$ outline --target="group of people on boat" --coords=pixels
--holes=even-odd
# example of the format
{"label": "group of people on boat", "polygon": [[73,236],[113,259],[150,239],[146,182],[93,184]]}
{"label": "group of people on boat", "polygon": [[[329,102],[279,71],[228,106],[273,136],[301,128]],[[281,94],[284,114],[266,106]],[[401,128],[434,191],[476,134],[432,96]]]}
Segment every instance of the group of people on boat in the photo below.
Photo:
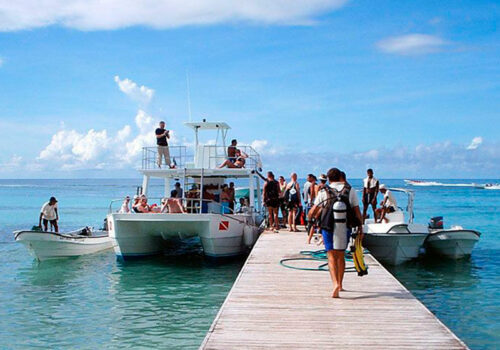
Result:
{"label": "group of people on boat", "polygon": [[[176,182],[169,198],[162,198],[160,204],[148,204],[148,198],[144,195],[135,195],[131,204],[131,196],[126,196],[118,213],[202,213],[215,212],[223,214],[242,213],[247,213],[249,206],[249,201],[248,197],[241,197],[236,202],[235,193],[235,185],[233,181],[228,184],[217,185],[205,184],[203,187],[203,198],[200,200],[200,192],[198,184],[193,184],[183,197],[184,192],[180,183]],[[183,204],[185,199],[185,205]]]}
{"label": "group of people on boat", "polygon": [[128,214],[126,213],[185,213],[186,211],[182,202],[182,190],[180,183],[176,183],[175,188],[171,192],[169,198],[162,198],[160,205],[156,204],[149,204],[147,196],[143,195],[134,195],[132,205],[130,196],[126,196],[118,213]]}

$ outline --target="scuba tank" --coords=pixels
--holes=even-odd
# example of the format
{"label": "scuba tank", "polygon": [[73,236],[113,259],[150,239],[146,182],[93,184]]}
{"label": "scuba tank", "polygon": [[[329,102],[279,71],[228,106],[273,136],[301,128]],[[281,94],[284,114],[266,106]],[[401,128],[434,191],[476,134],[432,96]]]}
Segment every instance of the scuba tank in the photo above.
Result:
{"label": "scuba tank", "polygon": [[342,201],[340,197],[337,197],[336,201],[333,203],[332,210],[333,215],[334,223],[333,231],[341,235],[347,235],[347,205]]}

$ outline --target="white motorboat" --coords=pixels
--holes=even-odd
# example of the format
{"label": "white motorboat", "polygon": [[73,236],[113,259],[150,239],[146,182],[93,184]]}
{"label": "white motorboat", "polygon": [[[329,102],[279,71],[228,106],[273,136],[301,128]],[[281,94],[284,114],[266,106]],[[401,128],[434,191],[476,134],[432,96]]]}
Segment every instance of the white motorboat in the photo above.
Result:
{"label": "white motorboat", "polygon": [[404,212],[399,207],[395,212],[385,215],[389,222],[379,223],[375,223],[373,219],[367,219],[363,228],[365,234],[363,244],[377,259],[384,263],[392,265],[398,265],[410,260],[418,257],[419,253],[424,241],[429,233],[427,226],[413,223],[413,208],[414,192],[406,189],[391,188],[390,190],[394,192],[402,192],[408,194],[408,202],[407,209],[408,221],[405,222]]}
{"label": "white motorboat", "polygon": [[500,190],[500,184],[485,184],[483,188],[485,189],[492,190]]}
{"label": "white motorboat", "polygon": [[480,234],[478,231],[466,229],[460,226],[453,226],[449,229],[443,229],[443,216],[431,218],[429,226],[430,235],[426,239],[424,245],[427,253],[443,256],[452,259],[458,259],[470,256],[473,248],[480,238]]}
{"label": "white motorboat", "polygon": [[[183,146],[169,146],[170,156],[176,159],[176,168],[160,168],[157,163],[157,147],[144,147],[142,167],[139,171],[144,176],[140,194],[148,195],[150,178],[159,178],[164,180],[164,197],[170,197],[171,181],[179,181],[183,187],[182,201],[187,213],[117,213],[112,206],[118,201],[112,201],[107,219],[110,235],[116,244],[115,252],[119,258],[124,259],[163,253],[165,244],[193,237],[199,237],[205,255],[218,258],[238,255],[247,251],[256,241],[261,231],[260,226],[263,220],[260,181],[257,174],[262,165],[259,154],[251,147],[238,145],[237,148],[249,156],[243,168],[218,168],[227,158],[226,136],[230,126],[223,122],[190,122],[184,124],[195,132],[194,157],[187,156],[187,149]],[[248,207],[237,213],[219,203],[222,184],[235,180],[248,183]],[[213,130],[217,132],[215,144],[200,144],[199,139],[199,131]]]}
{"label": "white motorboat", "polygon": [[87,227],[75,231],[60,233],[31,230],[20,230],[14,232],[15,241],[22,243],[27,247],[34,257],[41,261],[49,259],[73,257],[90,254],[113,248],[113,241],[108,235],[106,231],[93,231]]}

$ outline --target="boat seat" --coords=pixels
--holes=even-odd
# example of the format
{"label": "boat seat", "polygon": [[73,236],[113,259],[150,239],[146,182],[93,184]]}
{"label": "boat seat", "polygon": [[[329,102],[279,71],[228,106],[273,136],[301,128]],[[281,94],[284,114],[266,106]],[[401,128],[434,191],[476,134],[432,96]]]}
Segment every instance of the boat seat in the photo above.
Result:
{"label": "boat seat", "polygon": [[392,213],[387,213],[385,216],[385,217],[388,221],[389,222],[404,222],[404,212],[400,210],[398,210]]}

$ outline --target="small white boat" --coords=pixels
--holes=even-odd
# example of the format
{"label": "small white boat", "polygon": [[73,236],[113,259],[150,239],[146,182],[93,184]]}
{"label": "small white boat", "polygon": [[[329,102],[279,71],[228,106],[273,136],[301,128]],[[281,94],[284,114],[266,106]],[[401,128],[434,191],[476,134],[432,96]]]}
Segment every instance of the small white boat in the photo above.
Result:
{"label": "small white boat", "polygon": [[419,257],[420,249],[429,233],[427,226],[413,223],[413,201],[414,195],[413,191],[402,189],[396,189],[392,188],[391,191],[398,192],[402,192],[408,194],[408,201],[407,212],[409,217],[407,222],[405,222],[404,212],[400,209],[386,215],[388,223],[375,223],[373,219],[365,221],[363,228],[364,236],[363,246],[365,246],[375,258],[384,263],[392,265],[398,265],[410,260]]}
{"label": "small white boat", "polygon": [[485,184],[483,188],[485,189],[494,190],[500,190],[500,184]]}
{"label": "small white boat", "polygon": [[93,231],[87,227],[74,231],[61,233],[27,230],[14,231],[14,235],[15,241],[22,243],[27,247],[34,257],[41,261],[49,259],[72,257],[95,253],[108,249],[112,249],[114,245],[113,241],[108,235],[107,231]]}
{"label": "small white boat", "polygon": [[463,229],[461,226],[456,226],[449,229],[430,229],[430,233],[426,240],[424,245],[428,253],[434,254],[452,259],[460,259],[471,255],[472,250],[480,237],[480,233],[474,230]]}

